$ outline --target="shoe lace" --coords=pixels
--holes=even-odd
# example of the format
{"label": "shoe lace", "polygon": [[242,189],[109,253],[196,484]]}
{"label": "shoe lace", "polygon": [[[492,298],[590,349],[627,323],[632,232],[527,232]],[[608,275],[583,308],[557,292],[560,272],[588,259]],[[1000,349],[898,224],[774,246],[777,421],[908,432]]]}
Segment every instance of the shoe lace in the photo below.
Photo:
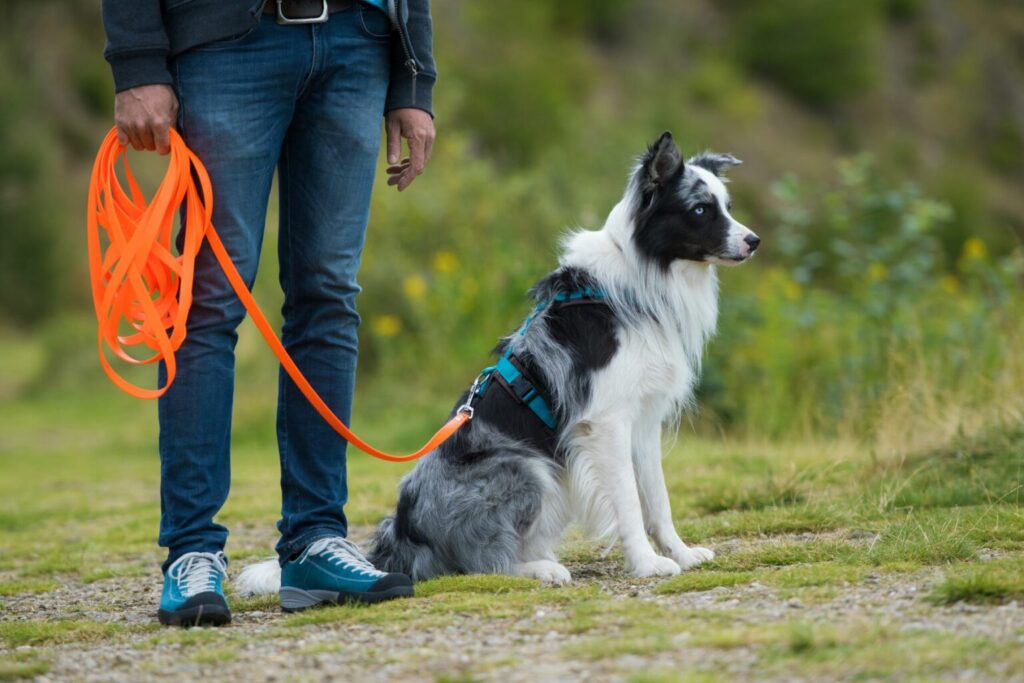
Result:
{"label": "shoe lace", "polygon": [[327,558],[330,562],[339,564],[345,568],[373,576],[381,576],[385,574],[372,565],[361,552],[356,544],[342,537],[328,537],[313,542],[305,551],[299,561],[300,563],[304,562],[311,556],[321,555]]}
{"label": "shoe lace", "polygon": [[173,580],[179,583],[179,589],[184,597],[188,598],[198,593],[215,589],[215,579],[226,577],[226,559],[222,552],[213,553],[203,552],[187,553],[176,560],[168,569],[168,576]]}

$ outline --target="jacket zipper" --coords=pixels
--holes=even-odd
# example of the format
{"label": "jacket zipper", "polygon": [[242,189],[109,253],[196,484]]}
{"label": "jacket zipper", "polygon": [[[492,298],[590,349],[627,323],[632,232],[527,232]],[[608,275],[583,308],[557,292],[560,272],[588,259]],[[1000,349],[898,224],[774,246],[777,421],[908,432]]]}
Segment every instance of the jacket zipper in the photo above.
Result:
{"label": "jacket zipper", "polygon": [[418,64],[414,58],[407,32],[407,28],[399,19],[397,4],[399,0],[387,0],[388,15],[399,34],[400,41],[406,58],[404,64],[411,74],[412,78],[411,97],[415,104],[416,99],[417,81],[419,71]]}

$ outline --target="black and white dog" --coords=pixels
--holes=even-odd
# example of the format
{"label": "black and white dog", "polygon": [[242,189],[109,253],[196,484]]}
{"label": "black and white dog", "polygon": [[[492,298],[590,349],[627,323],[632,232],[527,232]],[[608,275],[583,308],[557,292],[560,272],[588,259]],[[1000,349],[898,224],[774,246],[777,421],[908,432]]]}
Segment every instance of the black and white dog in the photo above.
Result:
{"label": "black and white dog", "polygon": [[[532,288],[538,306],[522,328],[499,343],[501,358],[459,402],[472,407],[475,417],[452,438],[426,457],[402,480],[396,513],[379,526],[369,559],[382,570],[405,573],[417,580],[453,573],[494,573],[520,575],[558,584],[572,580],[569,572],[557,559],[555,550],[566,524],[578,519],[594,536],[620,540],[628,571],[640,577],[673,575],[714,557],[711,550],[685,545],[674,526],[662,470],[662,424],[672,423],[692,399],[704,345],[715,330],[717,315],[716,264],[735,265],[752,257],[760,238],[730,216],[731,203],[723,178],[724,171],[740,162],[732,156],[706,153],[684,161],[670,133],[665,133],[643,154],[624,195],[599,231],[578,230],[565,239],[559,268]],[[276,591],[276,560],[246,569],[238,584],[243,593]]]}

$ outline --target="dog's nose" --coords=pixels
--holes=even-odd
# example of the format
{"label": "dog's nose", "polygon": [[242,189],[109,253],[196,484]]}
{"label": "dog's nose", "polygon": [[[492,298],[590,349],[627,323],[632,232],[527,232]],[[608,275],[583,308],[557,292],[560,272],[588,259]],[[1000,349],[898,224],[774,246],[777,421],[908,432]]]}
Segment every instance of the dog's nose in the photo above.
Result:
{"label": "dog's nose", "polygon": [[757,249],[761,241],[759,237],[755,234],[751,233],[744,238],[744,240],[749,246],[750,251],[752,252]]}

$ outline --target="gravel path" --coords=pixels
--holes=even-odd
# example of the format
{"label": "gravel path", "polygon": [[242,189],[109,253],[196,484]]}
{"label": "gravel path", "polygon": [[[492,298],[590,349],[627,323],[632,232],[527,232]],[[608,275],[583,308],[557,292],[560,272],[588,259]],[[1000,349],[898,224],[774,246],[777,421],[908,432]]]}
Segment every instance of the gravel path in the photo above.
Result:
{"label": "gravel path", "polygon": [[[688,646],[689,632],[675,634],[670,648],[650,654],[598,658],[573,658],[571,646],[585,642],[594,635],[546,628],[567,616],[561,610],[540,607],[528,618],[489,620],[473,614],[456,615],[443,625],[397,632],[396,625],[330,624],[284,629],[284,616],[278,610],[237,612],[233,625],[214,634],[174,632],[152,626],[161,586],[151,577],[64,584],[52,592],[6,598],[0,621],[74,619],[125,625],[133,629],[105,642],[42,645],[40,656],[52,664],[49,672],[35,680],[134,681],[166,678],[253,681],[432,681],[446,677],[450,680],[539,681],[625,681],[635,674],[661,670],[676,672],[712,668],[743,680],[758,676],[756,651],[749,647],[712,648]],[[656,595],[650,591],[658,582],[623,579],[619,562],[603,560],[571,567],[577,584],[598,586],[610,601],[651,601],[674,610],[729,610],[742,625],[768,625],[794,619],[814,625],[856,619],[898,628],[940,632],[956,639],[980,635],[1024,649],[1024,609],[1015,602],[989,608],[962,604],[938,608],[921,597],[943,576],[934,568],[908,574],[869,574],[863,581],[835,588],[834,596],[806,602],[785,591],[758,583],[675,595]],[[954,677],[958,680],[1005,678],[998,673],[963,670]],[[727,541],[725,551],[764,541]],[[23,646],[6,655],[29,657],[35,648]]]}

